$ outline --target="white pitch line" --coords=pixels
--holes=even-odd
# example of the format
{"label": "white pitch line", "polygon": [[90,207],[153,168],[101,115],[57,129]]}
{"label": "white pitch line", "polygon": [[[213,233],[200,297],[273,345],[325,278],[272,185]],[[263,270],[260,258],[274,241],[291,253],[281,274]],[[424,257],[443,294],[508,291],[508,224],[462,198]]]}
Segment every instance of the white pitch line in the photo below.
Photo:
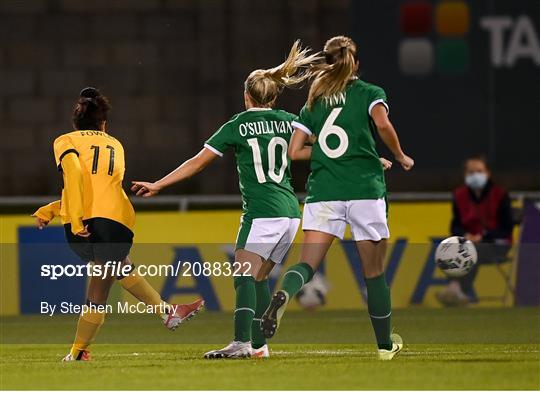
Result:
{"label": "white pitch line", "polygon": [[[460,350],[449,351],[447,350],[436,351],[432,350],[420,351],[412,351],[405,348],[401,353],[402,356],[422,356],[445,355],[473,355],[477,356],[495,354],[514,354],[518,353],[525,354],[535,354],[540,353],[540,350],[529,349],[527,350],[506,350],[482,351]],[[294,355],[298,356],[305,355],[336,356],[349,355],[372,356],[376,354],[375,350],[371,351],[348,349],[344,349],[342,350],[301,350],[295,351],[275,350],[271,350],[271,355],[287,356]],[[165,352],[150,352],[128,353],[119,353],[112,355],[103,354],[102,357],[106,358],[123,357],[152,356],[167,356],[173,354],[178,354],[175,352]]]}
{"label": "white pitch line", "polygon": [[[402,353],[404,355],[460,355],[469,354],[473,355],[492,354],[529,353],[540,353],[540,350],[506,350],[484,351],[458,351],[460,350],[452,351],[411,351],[404,349]],[[371,355],[375,354],[375,351],[342,350],[315,350],[283,351],[275,350],[270,353],[278,355],[300,355],[304,354],[311,355],[343,355],[348,354]]]}

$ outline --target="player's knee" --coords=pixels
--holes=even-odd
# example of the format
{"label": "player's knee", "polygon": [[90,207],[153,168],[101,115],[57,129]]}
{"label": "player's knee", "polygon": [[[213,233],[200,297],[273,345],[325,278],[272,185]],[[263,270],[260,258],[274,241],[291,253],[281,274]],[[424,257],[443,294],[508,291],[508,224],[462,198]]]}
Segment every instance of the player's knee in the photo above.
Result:
{"label": "player's knee", "polygon": [[109,290],[104,288],[92,288],[88,293],[87,298],[87,302],[94,304],[100,305],[102,304],[106,304],[108,298]]}
{"label": "player's knee", "polygon": [[365,278],[369,278],[368,279],[377,277],[384,273],[384,268],[382,264],[380,265],[365,266],[364,270],[364,274]]}
{"label": "player's knee", "polygon": [[263,281],[267,279],[268,279],[268,273],[263,271],[260,269],[254,277],[257,282]]}

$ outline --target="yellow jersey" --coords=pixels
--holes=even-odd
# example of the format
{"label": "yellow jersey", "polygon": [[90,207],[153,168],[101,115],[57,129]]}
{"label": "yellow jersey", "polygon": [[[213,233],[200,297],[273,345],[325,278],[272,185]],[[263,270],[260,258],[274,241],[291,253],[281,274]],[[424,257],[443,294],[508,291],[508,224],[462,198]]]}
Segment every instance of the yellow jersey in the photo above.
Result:
{"label": "yellow jersey", "polygon": [[[82,179],[82,186],[69,190],[63,189],[59,213],[64,224],[76,220],[73,216],[74,206],[69,207],[70,203],[77,204],[82,200],[82,208],[75,207],[75,211],[80,211],[82,215],[82,220],[99,217],[113,220],[122,224],[132,231],[135,223],[135,215],[133,207],[130,202],[122,187],[122,183],[125,171],[124,147],[117,139],[102,131],[88,130],[77,130],[60,136],[54,142],[54,153],[57,167],[62,173],[62,161],[68,154],[75,154],[80,164],[80,175]],[[64,184],[67,184],[66,174],[63,172]],[[82,198],[78,194],[82,193]]]}

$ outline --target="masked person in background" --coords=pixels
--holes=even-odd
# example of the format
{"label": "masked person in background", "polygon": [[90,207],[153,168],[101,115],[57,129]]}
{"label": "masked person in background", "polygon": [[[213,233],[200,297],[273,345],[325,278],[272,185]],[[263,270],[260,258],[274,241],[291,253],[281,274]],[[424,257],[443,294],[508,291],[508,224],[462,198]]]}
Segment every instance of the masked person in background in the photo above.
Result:
{"label": "masked person in background", "polygon": [[465,305],[475,300],[473,286],[480,263],[497,263],[505,260],[511,245],[513,224],[510,198],[507,191],[493,182],[490,177],[490,172],[485,158],[481,156],[476,156],[466,159],[464,166],[464,184],[453,191],[453,218],[451,222],[451,232],[453,236],[462,236],[474,243],[478,253],[478,262],[468,274],[458,279],[451,279],[446,289],[441,292],[437,293],[437,298],[444,306],[454,306]]}

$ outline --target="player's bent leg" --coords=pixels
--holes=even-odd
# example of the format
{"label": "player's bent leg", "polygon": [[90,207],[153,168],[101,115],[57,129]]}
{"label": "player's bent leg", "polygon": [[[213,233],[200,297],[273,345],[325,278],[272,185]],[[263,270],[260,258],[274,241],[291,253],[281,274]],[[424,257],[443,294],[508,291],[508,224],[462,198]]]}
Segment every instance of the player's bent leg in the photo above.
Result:
{"label": "player's bent leg", "polygon": [[157,310],[161,307],[163,308],[162,313],[165,313],[165,306],[167,306],[166,302],[162,300],[160,295],[148,282],[144,277],[140,275],[134,264],[130,260],[127,256],[122,263],[130,267],[130,270],[125,272],[125,274],[116,278],[122,287],[140,301],[148,305],[155,306]]}
{"label": "player's bent leg", "polygon": [[279,326],[289,300],[294,297],[302,287],[312,279],[315,271],[318,267],[326,254],[334,239],[334,235],[327,233],[309,230],[305,232],[304,243],[302,249],[301,260],[304,261],[290,267],[284,275],[281,287],[273,296],[270,305],[263,315],[261,322],[261,327],[266,338],[270,338],[274,336]]}
{"label": "player's bent leg", "polygon": [[308,282],[309,282],[325,256],[335,237],[333,234],[318,231],[306,230],[304,233],[304,241],[301,253],[301,262],[290,267],[284,275],[281,290],[285,291],[289,299],[295,296],[298,291]]}
{"label": "player's bent leg", "polygon": [[153,306],[153,308],[160,317],[165,327],[170,330],[175,330],[181,323],[190,319],[198,313],[204,307],[204,300],[199,299],[192,303],[186,304],[175,304],[171,305],[161,299],[160,295],[137,270],[128,257],[126,257],[123,262],[124,265],[128,265],[132,268],[125,275],[117,277],[121,286],[140,301],[148,305]]}
{"label": "player's bent leg", "polygon": [[106,219],[95,218],[93,222],[93,230],[99,232],[100,236],[100,242],[96,243],[94,247],[94,252],[98,254],[101,260],[121,261],[122,265],[126,265],[131,268],[128,272],[122,271],[125,274],[117,278],[121,286],[139,300],[152,308],[161,319],[164,325],[170,330],[175,330],[179,324],[193,317],[204,305],[204,301],[201,299],[189,304],[170,305],[162,299],[159,294],[138,271],[131,262],[128,255],[133,243],[133,233],[128,229],[119,223]]}

